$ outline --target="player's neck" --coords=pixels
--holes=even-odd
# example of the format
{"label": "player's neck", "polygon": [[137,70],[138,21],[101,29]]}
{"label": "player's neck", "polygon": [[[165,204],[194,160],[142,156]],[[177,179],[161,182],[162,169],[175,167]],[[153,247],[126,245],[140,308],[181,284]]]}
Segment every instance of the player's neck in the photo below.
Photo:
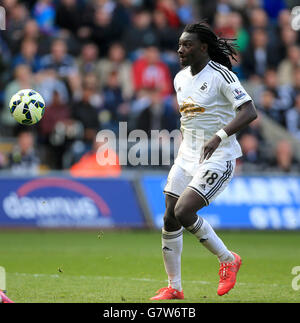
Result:
{"label": "player's neck", "polygon": [[207,65],[210,60],[210,59],[208,56],[207,58],[200,62],[198,62],[190,66],[191,68],[191,73],[193,76],[197,74]]}

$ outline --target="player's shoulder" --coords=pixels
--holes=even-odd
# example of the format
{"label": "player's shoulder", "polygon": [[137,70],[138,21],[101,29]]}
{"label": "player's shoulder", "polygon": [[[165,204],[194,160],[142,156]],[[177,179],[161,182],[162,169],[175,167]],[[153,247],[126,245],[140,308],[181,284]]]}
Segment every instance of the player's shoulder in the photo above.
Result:
{"label": "player's shoulder", "polygon": [[183,77],[187,77],[189,75],[190,71],[190,67],[188,66],[189,67],[185,67],[181,69],[181,70],[176,73],[178,74],[176,74],[174,79],[177,80],[175,79],[179,79]]}
{"label": "player's shoulder", "polygon": [[236,75],[225,66],[212,60],[208,63],[208,70],[215,78],[221,82],[224,82],[229,84],[233,83],[238,82],[238,79]]}
{"label": "player's shoulder", "polygon": [[189,79],[190,78],[189,71],[189,67],[186,67],[182,69],[175,75],[174,80],[174,86],[176,90],[179,85],[180,84],[186,83]]}

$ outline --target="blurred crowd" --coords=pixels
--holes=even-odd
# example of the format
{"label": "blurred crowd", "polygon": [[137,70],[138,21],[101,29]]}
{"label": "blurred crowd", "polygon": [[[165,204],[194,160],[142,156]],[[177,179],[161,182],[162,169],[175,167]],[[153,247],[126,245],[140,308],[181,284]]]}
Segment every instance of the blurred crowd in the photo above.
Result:
{"label": "blurred crowd", "polygon": [[[6,9],[6,30],[0,32],[0,142],[16,137],[15,146],[7,153],[0,150],[0,168],[29,169],[35,170],[42,165],[45,169],[56,170],[73,168],[85,158],[95,151],[95,137],[100,129],[109,129],[118,134],[119,122],[124,121],[128,123],[128,132],[135,129],[144,129],[148,135],[153,130],[166,129],[170,131],[179,128],[180,118],[173,87],[173,78],[180,69],[177,57],[178,39],[185,25],[205,18],[219,36],[237,39],[238,50],[237,61],[232,61],[233,69],[253,99],[259,112],[260,117],[238,135],[244,154],[239,163],[240,172],[273,170],[286,172],[299,171],[291,144],[288,140],[282,140],[271,150],[261,128],[261,115],[267,116],[300,142],[300,33],[291,28],[291,10],[298,2],[291,0],[115,0],[43,0],[33,1],[3,0],[1,5]],[[8,107],[11,96],[22,88],[33,88],[42,94],[46,103],[46,112],[39,124],[33,127],[18,127],[10,114]]]}

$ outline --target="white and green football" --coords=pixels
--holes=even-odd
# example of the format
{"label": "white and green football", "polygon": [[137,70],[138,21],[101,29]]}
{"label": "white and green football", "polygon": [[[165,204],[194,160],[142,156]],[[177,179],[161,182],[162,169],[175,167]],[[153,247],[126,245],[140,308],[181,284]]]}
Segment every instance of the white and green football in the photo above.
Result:
{"label": "white and green football", "polygon": [[44,114],[45,110],[45,103],[43,98],[37,91],[30,89],[23,89],[14,94],[11,99],[9,105],[10,111],[17,122],[24,125],[31,125],[35,124],[40,121]]}

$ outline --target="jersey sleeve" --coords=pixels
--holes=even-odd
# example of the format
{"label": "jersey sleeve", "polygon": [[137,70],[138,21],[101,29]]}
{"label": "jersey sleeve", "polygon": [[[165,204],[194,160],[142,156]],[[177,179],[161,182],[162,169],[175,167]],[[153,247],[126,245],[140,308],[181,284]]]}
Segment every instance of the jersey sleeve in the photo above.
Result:
{"label": "jersey sleeve", "polygon": [[226,77],[220,77],[220,89],[221,93],[225,96],[232,105],[233,109],[235,109],[235,110],[239,107],[244,103],[252,100],[252,99],[241,84],[237,77],[234,73],[230,72],[227,70],[226,74],[224,73]]}

